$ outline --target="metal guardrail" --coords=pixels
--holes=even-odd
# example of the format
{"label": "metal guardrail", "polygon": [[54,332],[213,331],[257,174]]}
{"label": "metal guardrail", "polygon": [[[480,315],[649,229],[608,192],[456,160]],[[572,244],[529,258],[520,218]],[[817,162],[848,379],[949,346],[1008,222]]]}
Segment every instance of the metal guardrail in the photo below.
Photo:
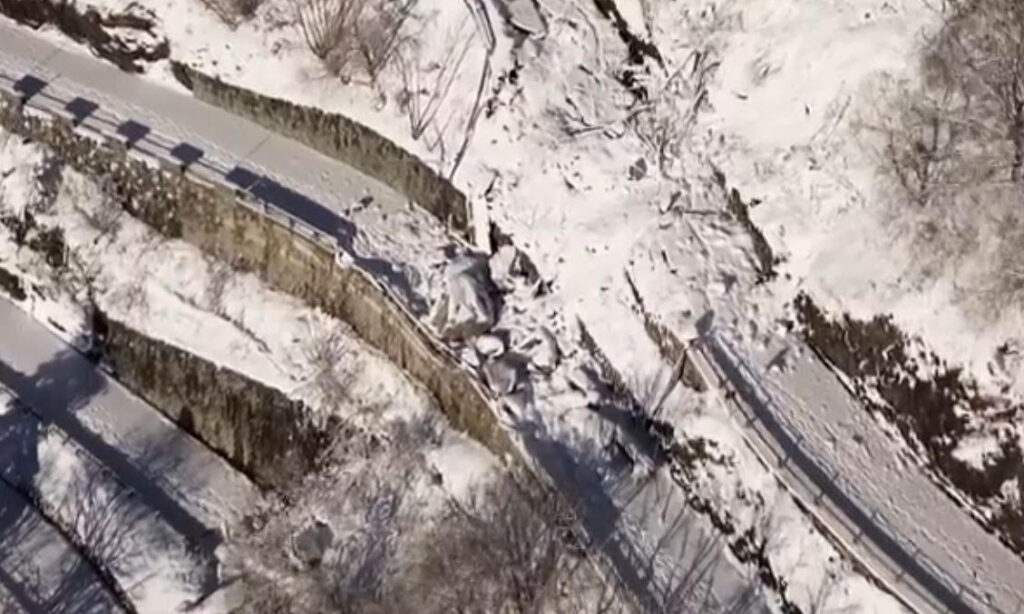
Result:
{"label": "metal guardrail", "polygon": [[[1011,612],[1003,612],[991,604],[974,589],[954,579],[932,558],[895,530],[880,510],[864,503],[859,489],[842,475],[840,471],[825,459],[814,455],[813,460],[864,514],[896,544],[907,552],[934,578],[959,599],[968,599],[971,607],[995,614],[1024,614],[1024,600],[1019,600],[1017,607]],[[741,371],[747,385],[752,387],[759,398],[772,413],[773,418],[790,439],[798,446],[806,440],[801,433],[778,408],[770,392],[762,386],[760,380],[740,356],[723,340],[711,330],[705,339],[691,347],[702,359],[693,361],[701,376],[709,385],[716,380],[722,388],[733,385],[728,375],[719,368],[716,360],[706,355],[705,343],[715,343],[719,351],[726,355],[735,368]],[[896,578],[896,583],[912,592],[939,612],[948,612],[948,608],[930,592],[919,589],[916,583],[902,581],[906,574],[904,569],[891,565],[889,556],[882,554],[872,557],[884,566],[889,574]],[[818,494],[812,502],[803,502],[809,513],[820,515],[820,501],[825,493],[801,472],[789,471],[790,475],[799,480],[805,491]],[[778,443],[769,439],[759,428],[752,428],[758,439],[779,460],[776,466],[785,466],[790,456],[776,450]],[[839,535],[834,535],[854,557],[894,594],[900,593],[852,549],[859,541],[847,545]],[[727,405],[747,423],[755,423],[761,420],[753,415],[732,395],[727,395]],[[829,515],[841,523],[847,532],[859,539],[864,536],[862,530],[842,514],[833,512]],[[767,467],[773,466],[749,440],[748,445]],[[789,488],[794,497],[803,499],[793,488]],[[705,372],[706,367],[700,363],[705,363],[714,375]]]}
{"label": "metal guardrail", "polygon": [[[357,271],[398,310],[433,352],[446,358],[469,378],[469,383],[476,394],[490,405],[498,423],[510,428],[515,426],[504,417],[500,408],[500,401],[480,380],[477,370],[449,347],[437,339],[435,333],[416,317],[397,293],[370,273],[358,267],[353,258],[342,249],[336,237],[322,231],[273,204],[254,195],[252,189],[259,180],[243,189],[205,167],[184,166],[165,149],[150,151],[137,147],[127,147],[122,137],[105,133],[84,122],[77,122],[67,115],[29,106],[21,95],[0,85],[0,97],[25,109],[45,114],[65,124],[77,132],[102,143],[114,142],[125,147],[125,155],[147,162],[156,161],[159,169],[167,172],[184,174],[191,181],[210,188],[231,192],[236,203],[265,218],[313,241],[334,254],[335,266]],[[594,553],[588,552],[587,557],[603,585],[607,588],[607,579],[601,568],[610,571],[622,595],[626,596],[635,612],[644,611],[614,564],[608,561],[602,549],[596,555],[604,564],[599,566],[593,559]],[[545,471],[524,454],[523,461],[538,475],[543,475]],[[459,237],[453,237],[460,245],[469,245]],[[577,523],[583,527],[582,521],[577,517]]]}

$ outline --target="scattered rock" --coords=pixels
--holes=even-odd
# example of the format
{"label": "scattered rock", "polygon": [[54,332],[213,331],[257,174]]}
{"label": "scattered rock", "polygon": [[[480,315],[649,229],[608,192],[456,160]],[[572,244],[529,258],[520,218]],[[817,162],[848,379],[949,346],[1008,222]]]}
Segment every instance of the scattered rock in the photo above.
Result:
{"label": "scattered rock", "polygon": [[443,338],[450,340],[466,340],[485,333],[493,327],[497,320],[500,310],[500,299],[498,289],[492,279],[488,261],[485,257],[475,254],[464,254],[452,260],[448,267],[446,293],[435,310],[434,323]]}
{"label": "scattered rock", "polygon": [[0,267],[0,291],[6,294],[13,299],[17,301],[24,301],[27,297],[20,277]]}
{"label": "scattered rock", "polygon": [[308,567],[314,568],[319,566],[327,550],[333,543],[334,535],[329,525],[319,520],[316,520],[304,528],[293,538],[292,543],[294,554],[302,563]]}
{"label": "scattered rock", "polygon": [[506,348],[504,341],[499,336],[490,334],[480,336],[475,343],[477,351],[482,355],[493,358],[499,356],[505,352]]}
{"label": "scattered rock", "polygon": [[545,327],[541,327],[539,334],[528,343],[528,354],[532,366],[539,371],[545,374],[549,374],[557,368],[561,358],[561,353],[557,341],[552,333]]}
{"label": "scattered rock", "polygon": [[510,244],[505,244],[496,249],[490,259],[490,267],[494,277],[494,281],[501,291],[506,292],[511,292],[514,288],[514,281],[513,270],[517,256],[518,250]]}
{"label": "scattered rock", "polygon": [[520,365],[515,361],[503,356],[488,362],[483,369],[483,373],[488,385],[495,394],[502,396],[509,395],[516,391],[524,375]]}
{"label": "scattered rock", "polygon": [[628,169],[628,178],[633,181],[638,181],[646,177],[648,170],[648,166],[646,160],[641,157],[636,160]]}

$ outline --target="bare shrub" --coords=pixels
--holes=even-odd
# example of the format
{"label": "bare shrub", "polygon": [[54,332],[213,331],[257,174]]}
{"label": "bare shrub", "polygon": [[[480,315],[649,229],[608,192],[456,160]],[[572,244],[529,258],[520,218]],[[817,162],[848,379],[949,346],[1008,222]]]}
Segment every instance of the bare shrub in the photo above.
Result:
{"label": "bare shrub", "polygon": [[99,196],[94,206],[87,208],[80,208],[79,210],[89,226],[99,233],[100,237],[115,238],[120,228],[120,220],[124,210],[111,198],[104,196]]}
{"label": "bare shrub", "polygon": [[344,335],[338,330],[334,329],[313,335],[308,340],[304,351],[313,371],[311,383],[319,395],[323,404],[329,409],[336,410],[350,401],[349,389],[353,378],[353,354]]}
{"label": "bare shrub", "polygon": [[357,56],[358,48],[355,32],[366,7],[368,0],[291,0],[297,23],[307,45],[314,55],[323,62],[331,74],[347,79],[349,64]]}
{"label": "bare shrub", "polygon": [[146,272],[140,270],[135,273],[127,283],[118,287],[111,292],[109,300],[124,313],[129,313],[138,318],[144,317],[148,313],[149,307],[149,295],[145,285]]}
{"label": "bare shrub", "polygon": [[456,80],[460,74],[466,57],[475,39],[472,32],[467,33],[467,25],[471,26],[468,17],[452,32],[446,36],[447,44],[441,57],[435,60],[426,59],[421,45],[414,41],[406,41],[394,54],[402,78],[403,88],[399,104],[405,111],[410,123],[410,131],[413,139],[419,139],[435,121]]}
{"label": "bare shrub", "polygon": [[84,255],[81,247],[68,250],[67,266],[56,270],[54,278],[59,289],[73,296],[85,296],[92,300],[98,292],[103,290],[97,287],[101,278],[102,267],[100,263],[88,255]]}
{"label": "bare shrub", "polygon": [[356,21],[356,32],[358,51],[364,68],[372,81],[376,82],[380,74],[394,59],[401,45],[407,43],[409,39],[402,33],[419,0],[378,0],[362,18]]}
{"label": "bare shrub", "polygon": [[211,259],[208,263],[208,277],[209,281],[206,290],[206,299],[210,309],[216,314],[221,317],[225,317],[226,311],[224,303],[224,296],[232,274],[230,267],[216,260]]}
{"label": "bare shrub", "polygon": [[958,275],[966,269],[969,277],[958,281],[965,301],[980,312],[995,315],[1008,304],[1024,307],[1020,262],[1015,250],[1001,247],[1004,242],[1018,240],[1022,199],[1020,184],[1024,179],[1024,5],[1014,0],[959,0],[947,3],[950,12],[939,32],[927,44],[922,58],[923,84],[918,91],[898,90],[900,100],[883,125],[885,141],[881,157],[882,174],[892,192],[893,218],[910,226],[895,226],[901,232],[907,229],[915,247],[916,267],[927,277],[950,270]]}
{"label": "bare shrub", "polygon": [[241,23],[251,18],[266,0],[199,0],[203,5],[216,14],[219,19],[230,26],[235,27]]}
{"label": "bare shrub", "polygon": [[816,589],[807,588],[808,596],[807,614],[855,614],[858,606],[852,605],[837,608],[835,604],[841,576],[829,570],[823,577]]}
{"label": "bare shrub", "polygon": [[637,136],[657,163],[658,169],[665,179],[681,180],[685,173],[682,162],[693,127],[701,110],[707,105],[707,82],[720,63],[713,60],[708,52],[694,51],[665,81],[648,103],[637,108],[627,118],[627,124]]}

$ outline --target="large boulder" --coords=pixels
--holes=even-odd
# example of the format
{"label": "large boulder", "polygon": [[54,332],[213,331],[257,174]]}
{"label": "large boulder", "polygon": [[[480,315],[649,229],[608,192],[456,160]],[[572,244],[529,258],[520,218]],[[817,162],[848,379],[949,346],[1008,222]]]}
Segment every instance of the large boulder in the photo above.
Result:
{"label": "large boulder", "polygon": [[482,256],[470,253],[456,256],[449,264],[446,275],[446,292],[435,308],[433,320],[436,328],[445,340],[465,341],[485,333],[494,327],[500,313],[501,303],[500,294],[492,279],[488,260]]}

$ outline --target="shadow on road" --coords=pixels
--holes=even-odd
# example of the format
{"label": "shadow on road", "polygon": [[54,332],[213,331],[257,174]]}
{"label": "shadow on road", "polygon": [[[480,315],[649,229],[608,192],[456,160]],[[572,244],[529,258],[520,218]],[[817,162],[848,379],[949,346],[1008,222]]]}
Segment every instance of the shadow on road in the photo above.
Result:
{"label": "shadow on road", "polygon": [[[603,453],[596,449],[591,452],[570,450],[563,442],[549,438],[533,422],[518,424],[518,430],[531,458],[535,458],[576,510],[593,550],[601,551],[645,612],[662,613],[687,611],[713,613],[745,613],[766,612],[756,582],[748,582],[724,603],[711,590],[717,574],[728,568],[722,558],[725,546],[718,537],[706,533],[696,525],[697,519],[688,506],[669,512],[665,501],[674,493],[661,493],[627,474],[620,476],[631,492],[623,502],[613,499],[612,486],[597,473],[596,466],[605,462],[598,459]],[[623,521],[623,506],[630,507],[629,524],[640,523],[638,527],[630,528]],[[650,552],[639,551],[637,543],[653,546]],[[592,441],[585,445],[600,446],[599,442]],[[581,463],[580,456],[591,459]],[[644,501],[633,501],[638,496]]]}
{"label": "shadow on road", "polygon": [[31,374],[23,374],[0,361],[0,383],[11,389],[34,412],[9,411],[0,417],[0,468],[9,479],[20,485],[29,486],[40,469],[37,447],[41,436],[40,430],[51,424],[76,445],[87,453],[119,482],[131,491],[133,504],[144,508],[157,516],[198,551],[210,556],[221,540],[219,534],[210,530],[186,510],[155,481],[154,477],[168,468],[159,464],[162,460],[159,445],[154,445],[152,453],[146,455],[148,466],[139,466],[122,451],[110,445],[98,434],[82,423],[76,413],[106,391],[106,381],[92,364],[75,351],[68,349],[62,351]]}
{"label": "shadow on road", "polygon": [[923,566],[885,531],[877,523],[862,507],[843,492],[836,484],[833,478],[812,458],[808,455],[775,416],[770,397],[757,383],[756,376],[712,330],[703,339],[712,357],[743,402],[754,413],[754,418],[780,446],[788,462],[796,466],[847,519],[897,566],[927,591],[949,611],[955,614],[978,614],[968,605],[944,583]]}
{"label": "shadow on road", "polygon": [[[37,556],[49,554],[26,548],[25,544],[42,543],[38,538],[33,543],[33,535],[48,529],[34,509],[31,502],[20,493],[0,481],[0,611],[7,612],[12,603],[20,611],[30,614],[106,614],[116,609],[114,601],[88,565],[70,549],[65,550],[58,561],[46,565],[46,584],[43,583],[43,571]],[[57,569],[61,577],[53,578],[51,574]],[[56,580],[56,588],[52,583]]]}
{"label": "shadow on road", "polygon": [[351,221],[312,199],[270,178],[240,166],[236,166],[224,175],[225,180],[242,190],[284,212],[305,224],[336,240],[340,248],[352,258],[358,267],[368,272],[399,293],[414,314],[419,316],[428,312],[428,306],[425,300],[415,292],[407,276],[391,262],[380,258],[361,256],[355,246],[358,229]]}

